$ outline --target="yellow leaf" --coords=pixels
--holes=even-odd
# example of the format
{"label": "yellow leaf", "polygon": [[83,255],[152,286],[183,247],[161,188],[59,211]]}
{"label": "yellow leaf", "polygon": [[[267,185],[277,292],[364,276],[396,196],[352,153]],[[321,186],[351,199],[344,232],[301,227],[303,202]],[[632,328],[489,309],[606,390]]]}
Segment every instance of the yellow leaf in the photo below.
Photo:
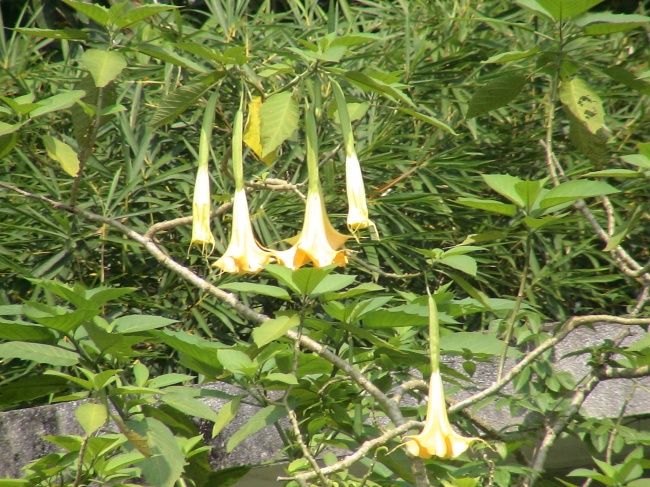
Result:
{"label": "yellow leaf", "polygon": [[252,101],[248,105],[248,118],[245,127],[243,141],[249,146],[259,159],[263,161],[267,165],[271,165],[275,158],[275,153],[274,151],[264,157],[262,152],[261,131],[261,126],[260,109],[262,105],[262,97],[252,97]]}

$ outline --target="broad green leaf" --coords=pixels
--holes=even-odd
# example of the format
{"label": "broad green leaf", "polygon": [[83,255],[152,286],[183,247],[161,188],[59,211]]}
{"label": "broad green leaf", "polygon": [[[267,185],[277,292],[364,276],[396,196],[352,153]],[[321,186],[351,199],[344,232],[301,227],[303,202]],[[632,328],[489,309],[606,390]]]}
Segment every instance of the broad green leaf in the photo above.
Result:
{"label": "broad green leaf", "polygon": [[77,364],[80,358],[77,353],[51,345],[15,341],[0,344],[0,358],[6,359],[17,358],[23,360],[33,361],[38,363],[56,366],[69,366]]}
{"label": "broad green leaf", "polygon": [[[425,122],[429,124],[445,131],[453,135],[458,135],[450,126],[443,122],[433,117],[429,116],[408,108],[398,107],[397,109],[401,112],[411,116],[417,119]],[[351,115],[351,119],[354,120],[354,119]]]}
{"label": "broad green leaf", "polygon": [[87,40],[87,33],[81,30],[68,28],[60,29],[23,28],[15,28],[14,30],[26,35],[42,38],[64,39]]}
{"label": "broad green leaf", "polygon": [[217,413],[206,404],[198,399],[188,394],[178,393],[169,393],[161,396],[160,400],[171,407],[191,416],[204,419],[213,422],[217,420]]}
{"label": "broad green leaf", "polygon": [[284,315],[277,314],[275,318],[266,321],[253,330],[252,335],[254,343],[259,347],[261,347],[283,336],[288,330],[297,326],[300,324],[300,318],[294,311],[293,313]]}
{"label": "broad green leaf", "polygon": [[515,191],[520,196],[527,211],[529,211],[533,209],[542,190],[545,181],[541,180],[537,181],[523,181],[515,185]]}
{"label": "broad green leaf", "polygon": [[272,163],[275,158],[275,152],[272,151],[264,157],[262,142],[261,127],[262,123],[260,115],[262,104],[262,97],[254,96],[248,106],[248,115],[244,131],[243,142],[246,143],[261,161],[268,165],[272,164]]}
{"label": "broad green leaf", "polygon": [[622,156],[621,159],[627,163],[644,169],[650,169],[650,158],[642,154],[634,154],[630,155]]}
{"label": "broad green leaf", "polygon": [[249,421],[232,436],[228,441],[226,447],[226,452],[230,453],[244,440],[255,433],[283,418],[287,413],[285,408],[280,406],[267,406],[259,411],[249,419]]}
{"label": "broad green leaf", "polygon": [[291,385],[298,385],[298,382],[294,374],[278,373],[269,373],[265,378],[265,380],[276,382],[279,382]]}
{"label": "broad green leaf", "polygon": [[299,109],[298,104],[293,98],[291,92],[283,92],[271,96],[263,103],[260,109],[262,153],[262,159],[275,151],[282,143],[290,137],[298,127],[299,117]]}
{"label": "broad green leaf", "polygon": [[476,276],[477,270],[477,264],[475,259],[469,256],[465,255],[452,255],[446,256],[436,262],[448,266],[466,273],[473,276]]}
{"label": "broad green leaf", "polygon": [[503,107],[516,98],[525,85],[527,80],[527,76],[515,73],[511,73],[502,76],[491,81],[476,91],[470,100],[466,117],[471,118],[487,113],[490,111]]}
{"label": "broad green leaf", "polygon": [[66,378],[46,375],[38,376],[26,376],[14,381],[0,385],[0,406],[5,406],[30,401],[34,399],[50,395],[69,388],[70,384]]}
{"label": "broad green leaf", "polygon": [[356,325],[344,322],[341,322],[334,325],[338,328],[344,329],[353,335],[360,340],[364,340],[378,347],[383,347],[387,349],[395,349],[395,347],[388,342],[380,338],[374,333]]}
{"label": "broad green leaf", "polygon": [[161,328],[176,322],[178,321],[159,316],[145,315],[126,315],[118,318],[112,322],[115,331],[122,333],[134,333],[146,330]]}
{"label": "broad green leaf", "polygon": [[607,158],[607,143],[609,139],[609,132],[604,126],[598,130],[595,134],[590,131],[586,124],[567,109],[566,114],[569,121],[569,131],[570,139],[575,148],[588,158],[591,163],[597,167],[602,166],[605,162]]}
{"label": "broad green leaf", "polygon": [[522,209],[525,205],[525,202],[517,190],[517,185],[523,182],[522,180],[516,177],[505,174],[504,175],[492,174],[483,174],[482,177],[485,182],[491,189],[500,194]]}
{"label": "broad green leaf", "polygon": [[65,333],[69,333],[77,329],[78,327],[92,319],[99,314],[99,310],[95,309],[80,309],[63,313],[53,316],[46,316],[35,314],[34,315],[32,307],[25,307],[25,314],[38,323],[49,328],[57,330]]}
{"label": "broad green leaf", "polygon": [[529,50],[523,51],[510,51],[491,56],[491,57],[481,63],[504,63],[527,58],[537,54],[540,50],[539,46]]}
{"label": "broad green leaf", "polygon": [[90,289],[85,292],[85,296],[88,301],[88,306],[98,308],[108,302],[116,299],[125,295],[130,294],[138,290],[138,288],[130,287],[121,287],[117,288],[105,287],[104,286]]}
{"label": "broad green leaf", "polygon": [[215,419],[212,434],[212,438],[216,437],[235,417],[238,411],[241,400],[244,396],[237,396],[229,401],[220,408]]}
{"label": "broad green leaf", "polygon": [[67,109],[73,105],[79,100],[85,96],[86,92],[82,90],[73,90],[65,92],[37,101],[41,106],[30,112],[30,118],[35,118],[42,115],[56,111]]}
{"label": "broad green leaf", "polygon": [[515,3],[522,7],[529,9],[542,15],[547,18],[552,20],[553,18],[552,14],[547,10],[536,0],[516,0]]}
{"label": "broad green leaf", "polygon": [[604,13],[597,13],[584,16],[576,21],[576,25],[583,27],[583,32],[587,35],[605,35],[618,32],[625,32],[650,22],[650,17],[642,15],[632,14],[615,14],[602,12]]}
{"label": "broad green leaf", "polygon": [[573,180],[561,184],[547,192],[540,202],[540,208],[549,208],[566,202],[570,202],[590,197],[603,196],[620,192],[615,188],[604,181],[577,180]]}
{"label": "broad green leaf", "polygon": [[9,124],[4,122],[0,122],[0,136],[3,136],[11,134],[17,131],[21,128],[23,124]]}
{"label": "broad green leaf", "polygon": [[637,91],[645,95],[650,95],[650,83],[639,78],[633,73],[621,66],[611,66],[604,69],[604,73],[611,78],[629,88]]}
{"label": "broad green leaf", "polygon": [[77,154],[75,150],[67,144],[49,135],[44,135],[43,140],[48,156],[59,163],[64,171],[72,177],[76,177],[78,174],[80,166],[80,162]]}
{"label": "broad green leaf", "polygon": [[233,283],[220,284],[219,288],[223,290],[240,292],[246,294],[256,294],[269,296],[285,300],[290,300],[291,298],[285,289],[276,286],[260,284],[253,282],[231,282]]}
{"label": "broad green leaf", "polygon": [[252,468],[252,465],[245,465],[243,466],[237,466],[220,469],[211,472],[208,476],[208,480],[205,485],[212,485],[222,487],[231,487],[236,485],[238,481],[244,478]]}
{"label": "broad green leaf", "polygon": [[604,111],[600,97],[581,79],[576,77],[562,83],[560,90],[560,99],[565,107],[577,118],[585,125],[592,134],[597,134],[604,124]]}
{"label": "broad green leaf", "polygon": [[442,336],[440,340],[440,346],[442,353],[456,352],[461,353],[465,350],[467,350],[474,354],[482,354],[498,356],[504,351],[504,342],[496,338],[495,334],[480,332],[457,332]]}
{"label": "broad green leaf", "polygon": [[302,296],[310,296],[323,279],[331,273],[336,267],[335,265],[320,268],[312,267],[304,267],[292,272],[292,281]]}
{"label": "broad green leaf", "polygon": [[302,294],[301,290],[294,281],[294,271],[286,267],[280,265],[274,264],[270,264],[264,267],[265,271],[266,271],[273,276],[281,283],[288,287],[297,294]]}
{"label": "broad green leaf", "polygon": [[336,292],[353,284],[356,279],[356,276],[352,275],[333,273],[328,275],[320,281],[310,293],[310,296],[315,296],[326,293]]}
{"label": "broad green leaf", "polygon": [[159,375],[149,380],[147,384],[149,387],[158,388],[166,387],[171,385],[189,381],[193,381],[197,378],[192,375],[176,373],[169,373],[167,374]]}
{"label": "broad green leaf", "polygon": [[250,376],[254,374],[257,370],[256,364],[245,353],[238,350],[230,349],[221,349],[217,351],[217,358],[224,368],[232,373],[239,373]]}
{"label": "broad green leaf", "polygon": [[320,298],[321,302],[334,301],[341,300],[363,294],[371,292],[380,291],[385,289],[381,286],[373,283],[362,283],[360,285],[345,291],[339,293],[335,292],[331,293],[324,293]]}
{"label": "broad green leaf", "polygon": [[0,340],[19,341],[29,342],[50,343],[56,340],[55,335],[48,329],[42,326],[35,325],[28,323],[22,323],[0,319]]}
{"label": "broad green leaf", "polygon": [[562,214],[558,215],[550,215],[539,218],[536,218],[528,216],[524,217],[524,222],[528,227],[536,229],[556,222],[562,219],[567,214]]}
{"label": "broad green leaf", "polygon": [[147,484],[159,487],[174,487],[184,470],[185,456],[178,443],[177,439],[167,426],[154,418],[146,418],[140,422],[128,421],[127,426],[140,437],[146,438],[146,444],[153,455],[136,464],[141,468]]}
{"label": "broad green leaf", "polygon": [[512,217],[516,214],[517,208],[515,205],[507,204],[493,200],[460,197],[462,198],[458,198],[457,203],[468,207],[475,208],[495,213]]}
{"label": "broad green leaf", "polygon": [[552,15],[554,19],[561,21],[575,17],[587,11],[594,6],[602,2],[604,0],[536,0],[544,9]]}
{"label": "broad green leaf", "polygon": [[126,60],[122,54],[114,51],[105,51],[97,49],[91,49],[86,51],[82,54],[81,59],[93,78],[96,87],[104,87],[115,79],[127,66]]}
{"label": "broad green leaf", "polygon": [[97,23],[102,26],[107,26],[111,20],[111,16],[108,9],[100,5],[89,3],[83,1],[69,0],[62,0],[68,5]]}
{"label": "broad green leaf", "polygon": [[111,15],[113,22],[120,28],[126,28],[132,24],[148,18],[163,12],[171,10],[179,7],[167,5],[144,5],[127,11],[125,14]]}
{"label": "broad green leaf", "polygon": [[87,436],[89,436],[102,427],[108,418],[108,412],[106,407],[102,404],[86,403],[79,405],[75,411],[75,417],[84,430]]}

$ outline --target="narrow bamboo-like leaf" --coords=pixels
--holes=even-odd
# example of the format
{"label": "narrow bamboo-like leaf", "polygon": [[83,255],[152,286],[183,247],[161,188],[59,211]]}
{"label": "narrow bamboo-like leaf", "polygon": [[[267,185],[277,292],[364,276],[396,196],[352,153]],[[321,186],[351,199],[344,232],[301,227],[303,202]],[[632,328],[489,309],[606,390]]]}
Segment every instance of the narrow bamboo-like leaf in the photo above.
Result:
{"label": "narrow bamboo-like leaf", "polygon": [[592,90],[586,82],[581,79],[576,77],[568,81],[563,82],[560,91],[560,98],[564,106],[588,128],[591,133],[596,134],[604,126],[604,111],[600,97]]}
{"label": "narrow bamboo-like leaf", "polygon": [[64,142],[57,139],[51,136],[47,135],[42,138],[47,152],[50,157],[61,165],[62,169],[68,174],[73,177],[77,177],[80,166],[80,162],[76,151],[70,146]]}
{"label": "narrow bamboo-like leaf", "polygon": [[132,24],[148,18],[163,12],[171,10],[179,7],[167,5],[144,5],[128,11],[124,14],[115,15],[111,15],[113,22],[120,28],[126,28]]}
{"label": "narrow bamboo-like leaf", "polygon": [[385,96],[394,101],[401,101],[415,108],[415,105],[411,99],[400,89],[393,86],[367,74],[357,71],[346,71],[344,77],[365,91],[372,91]]}
{"label": "narrow bamboo-like leaf", "polygon": [[620,192],[616,188],[603,181],[577,180],[573,180],[561,184],[553,189],[549,190],[547,194],[543,197],[540,203],[540,208],[549,208],[560,204],[590,197],[603,196]]}
{"label": "narrow bamboo-like leaf", "polygon": [[52,29],[30,28],[15,28],[14,30],[26,35],[43,38],[84,40],[88,38],[87,33],[81,30],[65,28],[63,29]]}
{"label": "narrow bamboo-like leaf", "polygon": [[89,436],[102,427],[108,418],[108,412],[106,407],[102,404],[84,403],[77,407],[75,411],[75,417],[84,430],[87,436]]}
{"label": "narrow bamboo-like leaf", "polygon": [[25,402],[59,392],[70,387],[70,383],[64,378],[45,375],[39,376],[27,376],[0,386],[0,406],[5,406]]}
{"label": "narrow bamboo-like leaf", "polygon": [[115,79],[127,66],[126,60],[122,54],[114,51],[105,51],[97,49],[91,49],[86,51],[82,54],[81,59],[93,78],[96,87],[104,87]]}
{"label": "narrow bamboo-like leaf", "polygon": [[113,324],[115,331],[122,333],[132,333],[164,327],[178,321],[159,316],[147,315],[126,315],[118,318],[111,323]]}
{"label": "narrow bamboo-like leaf", "polygon": [[280,406],[268,406],[257,412],[241,429],[240,429],[231,437],[227,443],[226,448],[227,453],[231,452],[244,440],[267,426],[271,425],[286,415],[287,413],[285,408]]}
{"label": "narrow bamboo-like leaf", "polygon": [[540,50],[539,46],[534,48],[529,50],[523,51],[510,51],[494,55],[482,62],[483,63],[504,63],[527,58],[537,54]]}
{"label": "narrow bamboo-like leaf", "polygon": [[266,321],[253,330],[252,336],[255,344],[259,347],[261,347],[283,336],[288,330],[297,326],[301,323],[298,315],[294,313],[276,316],[276,318]]}
{"label": "narrow bamboo-like leaf", "polygon": [[632,14],[614,14],[605,12],[586,15],[576,21],[576,24],[583,27],[583,32],[587,35],[605,35],[618,32],[625,32],[650,22],[650,17],[642,15]]}
{"label": "narrow bamboo-like leaf", "polygon": [[517,209],[516,205],[507,204],[493,200],[460,197],[457,201],[461,205],[484,210],[503,215],[510,216],[515,216]]}
{"label": "narrow bamboo-like leaf", "polygon": [[603,70],[609,77],[631,89],[635,90],[646,95],[650,96],[650,83],[639,78],[633,73],[621,66],[611,66]]}
{"label": "narrow bamboo-like leaf", "polygon": [[298,126],[299,118],[299,108],[297,103],[289,92],[282,92],[268,98],[262,105],[260,109],[262,150],[263,158],[275,151],[281,144],[291,136]]}
{"label": "narrow bamboo-like leaf", "polygon": [[525,85],[528,77],[517,73],[510,73],[502,76],[491,81],[487,84],[476,91],[470,100],[466,117],[471,118],[490,112],[489,111],[503,107],[516,98]]}
{"label": "narrow bamboo-like leaf", "polygon": [[443,122],[433,117],[429,116],[408,108],[398,107],[398,110],[403,113],[407,114],[417,119],[425,122],[429,124],[445,131],[453,135],[458,135],[450,126]]}
{"label": "narrow bamboo-like leaf", "polygon": [[51,345],[15,341],[0,344],[0,358],[6,359],[15,358],[37,362],[38,363],[56,366],[70,366],[79,363],[79,356],[77,353]]}
{"label": "narrow bamboo-like leaf", "polygon": [[188,58],[180,55],[169,49],[150,44],[144,44],[137,47],[140,52],[156,59],[158,59],[176,66],[182,67],[198,73],[206,73],[207,69]]}

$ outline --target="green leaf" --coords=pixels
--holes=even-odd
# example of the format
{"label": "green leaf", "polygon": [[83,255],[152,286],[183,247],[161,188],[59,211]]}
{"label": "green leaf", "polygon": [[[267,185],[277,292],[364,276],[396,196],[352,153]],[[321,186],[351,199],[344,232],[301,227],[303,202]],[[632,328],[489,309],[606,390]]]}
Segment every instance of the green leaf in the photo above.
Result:
{"label": "green leaf", "polygon": [[262,152],[262,159],[276,150],[283,142],[289,138],[298,127],[299,117],[299,109],[298,104],[293,98],[291,92],[283,92],[271,96],[265,100],[260,109]]}
{"label": "green leaf", "polygon": [[482,177],[486,184],[492,189],[506,198],[519,207],[523,208],[525,204],[523,199],[517,190],[517,185],[523,182],[522,180],[516,177],[505,174],[504,175],[490,174],[483,174]]}
{"label": "green leaf", "polygon": [[448,266],[466,273],[473,276],[476,276],[477,270],[477,264],[475,259],[469,256],[463,255],[454,255],[446,256],[446,254],[443,258],[438,260],[437,262],[444,265]]}
{"label": "green leaf", "polygon": [[126,60],[122,54],[114,51],[106,51],[95,49],[91,49],[86,51],[82,54],[81,59],[93,78],[96,87],[104,87],[115,79],[127,66]]}
{"label": "green leaf", "polygon": [[74,0],[62,0],[68,5],[97,23],[102,26],[107,26],[111,20],[111,16],[108,9],[100,5]]}
{"label": "green leaf", "polygon": [[528,216],[524,217],[524,222],[528,227],[536,229],[556,222],[562,219],[567,214],[562,214],[558,215],[550,215],[540,218],[535,218]]}
{"label": "green leaf", "polygon": [[45,316],[34,313],[34,308],[25,306],[25,313],[29,318],[46,327],[60,331],[64,333],[69,333],[77,329],[78,327],[92,319],[99,314],[99,310],[95,309],[81,309],[65,312],[61,314],[53,316]]}
{"label": "green leaf", "polygon": [[6,359],[15,358],[33,361],[38,363],[56,366],[70,366],[79,363],[79,357],[77,353],[50,345],[15,341],[0,344],[0,358]]}
{"label": "green leaf", "polygon": [[21,341],[29,342],[50,343],[56,340],[55,335],[48,329],[42,326],[26,323],[22,323],[0,319],[0,340]]}
{"label": "green leaf", "polygon": [[320,268],[312,267],[303,267],[293,272],[292,277],[292,281],[302,296],[311,296],[316,287],[338,266],[334,265]]}
{"label": "green leaf", "polygon": [[259,411],[249,419],[249,421],[241,428],[228,440],[226,447],[226,452],[230,453],[244,440],[255,433],[283,418],[287,413],[285,408],[280,406],[267,406]]}
{"label": "green leaf", "polygon": [[345,78],[365,91],[371,91],[385,96],[394,101],[401,101],[414,107],[416,106],[411,99],[403,92],[399,89],[384,82],[376,77],[372,77],[359,71],[348,71],[344,73]]}
{"label": "green leaf", "polygon": [[206,404],[187,393],[170,393],[164,394],[160,397],[161,401],[177,410],[194,417],[201,418],[213,422],[217,420],[217,413]]}
{"label": "green leaf", "polygon": [[266,321],[252,331],[253,340],[257,347],[261,347],[283,336],[288,330],[297,326],[300,324],[300,317],[294,312],[289,312],[285,315],[281,315],[279,311],[275,318]]}
{"label": "green leaf", "polygon": [[293,279],[294,275],[294,271],[286,267],[280,265],[274,264],[270,264],[264,267],[265,271],[266,271],[273,276],[281,283],[288,287],[297,294],[303,294],[299,287],[295,284]]}
{"label": "green leaf", "polygon": [[630,155],[623,156],[620,158],[627,163],[645,169],[650,169],[650,158],[642,154],[634,154]]}
{"label": "green leaf", "polygon": [[321,294],[336,292],[353,284],[356,279],[356,276],[343,274],[328,274],[313,288],[309,294],[311,296],[317,296]]}
{"label": "green leaf", "polygon": [[510,51],[491,56],[491,57],[481,63],[504,63],[527,58],[537,54],[540,50],[539,46],[529,50],[523,51]]}
{"label": "green leaf", "polygon": [[240,292],[246,294],[256,294],[269,296],[285,300],[289,300],[292,298],[285,289],[275,286],[260,284],[252,282],[232,282],[232,283],[219,284],[219,288],[223,290]]}
{"label": "green leaf", "polygon": [[159,316],[145,315],[126,315],[118,318],[111,323],[114,328],[114,330],[120,333],[134,333],[146,330],[161,328],[176,322],[178,321]]}
{"label": "green leaf", "polygon": [[61,29],[52,29],[30,28],[15,28],[14,30],[23,34],[41,38],[46,38],[76,40],[85,40],[88,36],[84,31],[80,30],[67,28]]}
{"label": "green leaf", "polygon": [[170,123],[190,107],[195,105],[206,93],[212,89],[214,84],[225,75],[225,72],[216,72],[203,78],[200,82],[184,86],[169,94],[161,101],[152,118],[151,125],[155,128],[161,125]]}
{"label": "green leaf", "polygon": [[108,418],[108,412],[106,407],[102,404],[86,403],[79,405],[75,411],[75,417],[84,430],[87,436],[89,436],[102,427]]}
{"label": "green leaf", "polygon": [[468,118],[473,118],[504,106],[516,98],[525,85],[527,80],[527,76],[515,73],[511,73],[502,76],[489,82],[489,83],[477,90],[469,101],[468,110],[466,116]]}
{"label": "green leaf", "polygon": [[603,196],[620,192],[615,188],[604,181],[577,180],[573,180],[561,184],[553,189],[549,190],[540,202],[540,208],[549,208],[563,203],[577,201],[575,200],[591,197]]}
{"label": "green leaf", "polygon": [[65,389],[69,388],[70,384],[66,378],[44,375],[39,376],[30,376],[22,377],[18,380],[3,384],[0,388],[0,406],[6,406],[31,401],[31,400],[53,394]]}
{"label": "green leaf", "polygon": [[238,411],[241,399],[246,396],[241,395],[236,397],[229,401],[220,408],[215,419],[212,434],[213,438],[217,436],[235,417]]}
{"label": "green leaf", "polygon": [[238,350],[230,349],[221,349],[217,351],[217,357],[219,361],[225,369],[232,373],[239,373],[250,376],[254,374],[257,370],[257,365],[245,353]]}
{"label": "green leaf", "polygon": [[591,133],[595,134],[604,126],[604,111],[600,97],[581,79],[576,77],[568,81],[564,81],[560,88],[560,99],[566,108],[586,126]]}
{"label": "green leaf", "polygon": [[125,295],[130,294],[138,290],[138,288],[130,287],[125,287],[113,288],[100,286],[86,291],[85,294],[89,307],[95,307],[99,308],[108,302]]}
{"label": "green leaf", "polygon": [[73,90],[65,92],[37,101],[41,106],[30,112],[30,118],[35,118],[42,115],[56,111],[67,109],[73,105],[79,100],[85,96],[86,92],[82,90]]}
{"label": "green leaf", "polygon": [[604,73],[611,78],[629,88],[637,91],[645,95],[650,95],[650,83],[641,79],[638,79],[636,75],[628,70],[620,66],[611,66],[604,69]]}
{"label": "green leaf", "polygon": [[607,143],[609,139],[609,133],[607,129],[603,127],[598,130],[596,134],[592,133],[584,122],[576,117],[572,112],[567,110],[566,113],[569,120],[569,131],[570,139],[575,148],[588,158],[591,163],[598,167],[602,166],[605,163],[607,154]]}
{"label": "green leaf", "polygon": [[145,438],[147,444],[153,455],[138,463],[138,467],[141,468],[147,483],[159,487],[174,487],[184,470],[185,456],[176,438],[169,428],[159,421],[152,418],[146,418],[140,422],[129,421],[127,425],[132,431]]}
{"label": "green leaf", "polygon": [[142,44],[136,49],[140,52],[156,59],[158,59],[173,65],[187,69],[197,73],[206,73],[208,69],[191,60],[180,55],[169,49],[150,44]]}
{"label": "green leaf", "polygon": [[245,465],[243,466],[237,466],[220,469],[211,472],[208,476],[208,480],[205,485],[210,485],[222,487],[231,487],[236,485],[238,481],[245,477],[251,469],[253,465]]}
{"label": "green leaf", "polygon": [[[453,135],[458,135],[450,126],[443,122],[433,117],[429,116],[408,108],[398,107],[397,109],[401,112],[411,116],[417,119],[425,122],[435,127],[443,130]],[[351,118],[353,121],[354,119],[352,116]]]}
{"label": "green leaf", "polygon": [[474,354],[481,354],[498,356],[504,351],[504,342],[496,338],[495,334],[480,332],[457,332],[442,336],[440,340],[440,348],[443,353],[456,352],[461,353],[466,350]]}
{"label": "green leaf", "polygon": [[196,377],[192,375],[176,373],[169,373],[154,377],[147,382],[147,386],[154,388],[160,388],[168,386],[174,384],[190,381],[194,381]]}
{"label": "green leaf", "polygon": [[123,29],[135,23],[163,12],[171,10],[179,7],[167,5],[143,5],[143,6],[132,9],[123,14],[115,15],[111,15],[112,20],[119,28]]}
{"label": "green leaf", "polygon": [[576,21],[576,25],[583,27],[583,32],[587,35],[605,35],[618,32],[625,32],[650,22],[650,17],[642,15],[632,14],[615,14],[603,12],[584,16]]}
{"label": "green leaf", "polygon": [[512,217],[516,214],[517,208],[515,205],[507,204],[493,200],[461,197],[457,199],[457,203],[468,207],[475,208],[495,213]]}
{"label": "green leaf", "polygon": [[537,3],[543,7],[543,9],[550,13],[555,20],[561,21],[575,17],[587,11],[594,6],[602,2],[604,0],[537,0]]}
{"label": "green leaf", "polygon": [[80,162],[77,154],[75,150],[67,144],[51,136],[47,135],[42,138],[49,157],[58,162],[66,173],[73,177],[77,177],[80,167]]}
{"label": "green leaf", "polygon": [[278,373],[269,373],[265,378],[265,380],[276,382],[279,382],[291,385],[298,385],[298,382],[294,374]]}

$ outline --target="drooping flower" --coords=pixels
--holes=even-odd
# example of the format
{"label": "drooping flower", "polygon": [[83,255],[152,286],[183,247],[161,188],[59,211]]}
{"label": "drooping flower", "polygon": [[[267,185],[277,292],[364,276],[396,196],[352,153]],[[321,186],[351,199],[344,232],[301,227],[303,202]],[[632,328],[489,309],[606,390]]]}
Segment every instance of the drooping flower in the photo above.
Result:
{"label": "drooping flower", "polygon": [[341,266],[345,266],[348,260],[345,249],[339,250],[345,243],[349,237],[340,233],[332,227],[326,212],[321,184],[319,178],[319,171],[317,159],[317,138],[315,120],[313,114],[310,110],[306,110],[306,119],[307,159],[309,183],[305,212],[302,231],[295,237],[286,240],[293,246],[287,250],[273,252],[279,263],[292,269],[296,269],[311,261],[316,267],[322,267],[335,263]]}
{"label": "drooping flower", "polygon": [[211,231],[211,222],[210,218],[211,210],[211,202],[209,168],[210,141],[212,130],[215,109],[219,94],[215,91],[209,99],[205,109],[199,145],[198,167],[195,184],[193,198],[193,219],[191,245],[195,244],[202,245],[205,252],[207,246],[213,247],[215,243],[214,237]]}
{"label": "drooping flower", "polygon": [[353,134],[352,127],[344,95],[338,83],[332,80],[332,87],[336,100],[339,119],[343,136],[346,155],[346,191],[348,202],[348,207],[347,226],[356,238],[356,233],[361,229],[365,229],[371,227],[373,231],[373,238],[379,239],[376,228],[373,222],[369,219],[369,215],[363,178],[360,164],[356,153]]}
{"label": "drooping flower", "polygon": [[272,254],[266,249],[260,246],[255,238],[252,227],[245,190],[243,188],[235,191],[233,202],[231,240],[225,252],[213,265],[229,273],[256,273],[273,260]]}
{"label": "drooping flower", "polygon": [[232,152],[233,164],[233,172],[235,183],[235,190],[233,203],[231,239],[226,251],[212,266],[217,267],[228,273],[255,273],[261,271],[263,266],[274,261],[273,253],[259,245],[254,235],[244,186],[242,148],[243,116],[240,109],[236,112],[233,134]]}
{"label": "drooping flower", "polygon": [[191,244],[196,244],[201,245],[205,248],[207,246],[214,246],[215,242],[214,237],[211,231],[210,219],[211,209],[210,183],[208,165],[204,164],[199,166],[197,173],[193,198],[193,212]]}
{"label": "drooping flower", "polygon": [[432,371],[429,386],[429,392],[425,425],[421,433],[417,435],[407,436],[408,440],[404,445],[410,454],[426,459],[435,456],[442,458],[456,458],[468,449],[471,444],[480,439],[472,437],[464,437],[454,431],[448,419],[442,379],[439,368],[439,327],[437,309],[433,296],[429,295],[429,322],[431,365]]}

